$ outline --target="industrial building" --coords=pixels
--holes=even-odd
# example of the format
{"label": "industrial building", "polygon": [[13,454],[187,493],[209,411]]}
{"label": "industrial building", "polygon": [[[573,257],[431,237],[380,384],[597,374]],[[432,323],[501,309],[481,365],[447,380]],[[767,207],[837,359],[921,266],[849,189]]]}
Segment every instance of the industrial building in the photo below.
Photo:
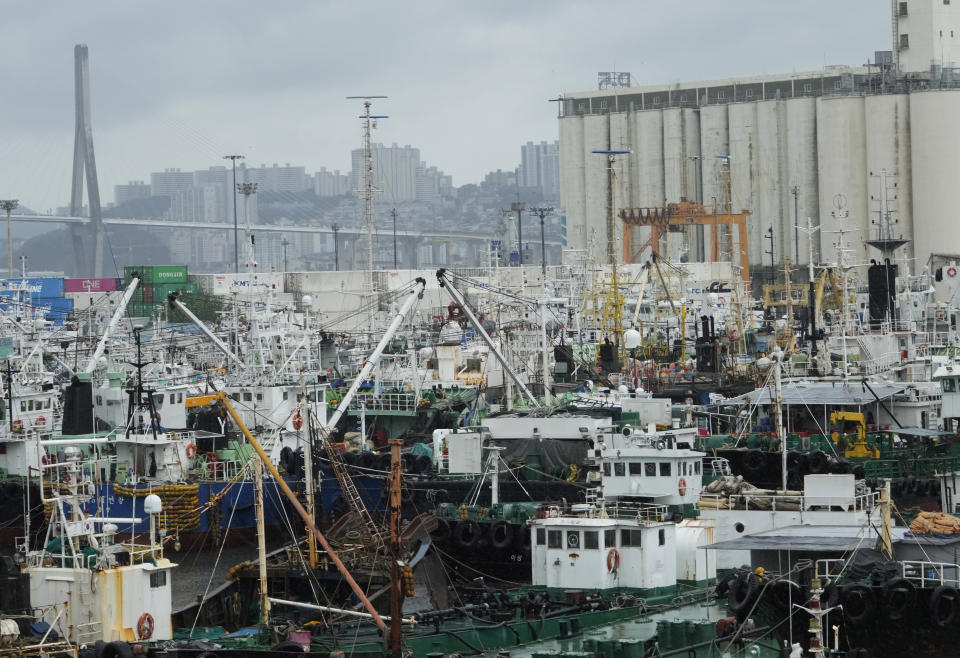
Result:
{"label": "industrial building", "polygon": [[[602,263],[613,249],[621,256],[624,222],[616,215],[623,209],[635,209],[628,260],[645,261],[652,248],[673,260],[710,261],[711,231],[718,231],[722,260],[737,260],[746,249],[754,276],[770,277],[771,261],[779,266],[785,257],[806,265],[812,250],[815,263],[835,263],[838,241],[850,246],[848,262],[862,263],[880,255],[862,243],[877,238],[881,225],[888,232],[881,237],[911,240],[899,253],[914,273],[926,266],[932,254],[960,254],[960,231],[955,230],[956,186],[960,173],[960,69],[954,69],[953,51],[960,53],[960,3],[947,0],[909,0],[890,3],[892,49],[876,52],[871,64],[861,67],[831,66],[817,72],[650,86],[631,86],[628,75],[601,74],[597,91],[564,94],[560,100],[560,191],[566,216],[568,248],[585,250]],[[671,226],[657,245],[651,244],[649,222],[663,216],[667,204],[702,201],[707,213],[748,212],[746,236],[722,226]],[[814,230],[808,242],[808,216]]]}

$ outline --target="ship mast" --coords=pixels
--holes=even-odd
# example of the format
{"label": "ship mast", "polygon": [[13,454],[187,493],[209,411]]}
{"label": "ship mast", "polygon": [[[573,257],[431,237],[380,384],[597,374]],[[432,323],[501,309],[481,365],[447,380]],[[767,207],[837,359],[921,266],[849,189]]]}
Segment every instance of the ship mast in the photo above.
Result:
{"label": "ship mast", "polygon": [[374,225],[374,213],[373,194],[378,191],[373,185],[373,159],[371,147],[371,131],[376,128],[376,120],[388,118],[388,115],[375,115],[371,114],[372,99],[384,99],[388,96],[371,96],[348,96],[347,99],[363,99],[364,113],[358,117],[363,121],[363,154],[363,186],[356,191],[364,203],[364,213],[367,235],[367,270],[373,277],[374,265],[373,231]]}

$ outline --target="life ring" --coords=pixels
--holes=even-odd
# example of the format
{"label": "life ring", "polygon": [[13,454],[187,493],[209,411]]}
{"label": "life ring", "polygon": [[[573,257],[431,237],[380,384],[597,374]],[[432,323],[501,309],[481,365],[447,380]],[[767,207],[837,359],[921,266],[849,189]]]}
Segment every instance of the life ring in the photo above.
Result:
{"label": "life ring", "polygon": [[38,427],[45,427],[47,422],[45,417],[41,415],[37,417],[34,424]]}
{"label": "life ring", "polygon": [[302,426],[303,422],[300,412],[294,412],[292,419],[292,425],[295,430],[300,430]]}
{"label": "life ring", "polygon": [[608,552],[606,562],[609,573],[616,573],[620,565],[620,556],[619,551],[615,548],[611,548]]}
{"label": "life ring", "polygon": [[196,456],[197,452],[197,446],[193,443],[189,443],[186,447],[185,451],[188,458],[192,458]]}
{"label": "life ring", "polygon": [[678,481],[678,492],[681,497],[685,496],[687,491],[687,484],[685,478],[681,477]]}
{"label": "life ring", "polygon": [[956,276],[957,274],[957,268],[953,266],[951,266],[947,268],[947,275],[952,278]]}
{"label": "life ring", "polygon": [[13,431],[18,433],[23,431],[23,427],[24,425],[22,420],[18,419],[14,421],[13,426]]}
{"label": "life ring", "polygon": [[146,612],[140,616],[137,625],[137,630],[139,639],[146,640],[150,638],[154,630],[154,618],[150,613]]}

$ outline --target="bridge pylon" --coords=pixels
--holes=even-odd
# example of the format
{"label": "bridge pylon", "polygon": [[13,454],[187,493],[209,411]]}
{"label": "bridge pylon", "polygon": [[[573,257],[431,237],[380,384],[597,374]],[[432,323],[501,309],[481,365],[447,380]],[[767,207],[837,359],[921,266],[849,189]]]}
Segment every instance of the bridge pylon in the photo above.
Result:
{"label": "bridge pylon", "polygon": [[[103,260],[104,232],[93,142],[90,103],[88,47],[79,43],[75,48],[75,136],[70,214],[76,218],[82,214],[84,178],[85,176],[90,221],[88,229],[93,248],[89,252],[84,245],[84,226],[77,224],[71,227],[75,261],[75,275],[80,276],[88,273],[97,278],[102,276]],[[92,251],[92,267],[86,257]]]}

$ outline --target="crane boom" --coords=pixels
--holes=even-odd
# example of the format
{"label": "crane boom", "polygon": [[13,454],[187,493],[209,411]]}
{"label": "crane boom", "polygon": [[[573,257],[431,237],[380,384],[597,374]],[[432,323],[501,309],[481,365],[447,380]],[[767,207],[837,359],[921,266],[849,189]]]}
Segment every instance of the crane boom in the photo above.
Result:
{"label": "crane boom", "polygon": [[440,287],[445,288],[453,300],[463,311],[475,329],[488,346],[512,381],[516,384],[533,407],[540,408],[540,404],[514,371],[467,304],[465,300],[460,293],[445,277],[446,269],[441,267],[436,274]]}
{"label": "crane boom", "polygon": [[98,343],[94,352],[82,372],[87,374],[91,373],[96,369],[97,363],[105,351],[107,342],[119,323],[126,310],[126,308],[140,282],[140,273],[135,273],[127,287],[103,335]]}
{"label": "crane boom", "polygon": [[246,364],[206,327],[206,325],[184,304],[178,300],[176,292],[169,293],[168,302],[186,315],[189,320],[224,354],[242,368],[246,368]]}

